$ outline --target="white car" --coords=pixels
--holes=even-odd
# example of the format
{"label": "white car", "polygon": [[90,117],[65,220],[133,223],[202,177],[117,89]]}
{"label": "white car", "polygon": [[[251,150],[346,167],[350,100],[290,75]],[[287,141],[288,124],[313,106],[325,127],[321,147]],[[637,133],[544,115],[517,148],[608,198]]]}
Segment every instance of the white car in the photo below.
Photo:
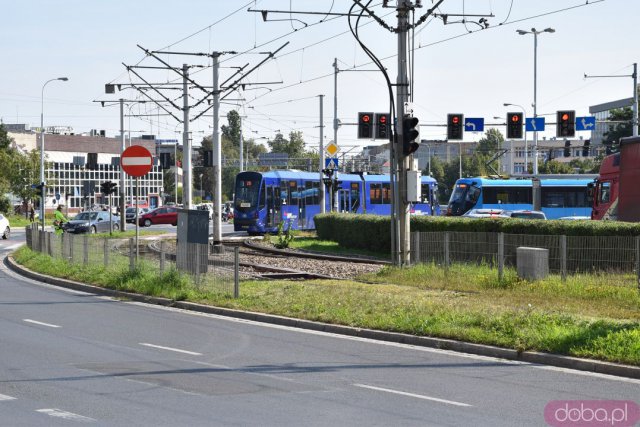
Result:
{"label": "white car", "polygon": [[528,219],[540,219],[545,220],[547,219],[545,213],[541,211],[527,210],[513,210],[515,211],[510,211],[505,214],[511,218]]}
{"label": "white car", "polygon": [[508,211],[501,209],[479,208],[481,209],[473,209],[469,211],[462,215],[463,217],[482,218],[500,218],[507,217]]}
{"label": "white car", "polygon": [[7,218],[1,214],[0,215],[0,235],[3,237],[1,238],[7,240],[10,236],[10,226],[9,222]]}

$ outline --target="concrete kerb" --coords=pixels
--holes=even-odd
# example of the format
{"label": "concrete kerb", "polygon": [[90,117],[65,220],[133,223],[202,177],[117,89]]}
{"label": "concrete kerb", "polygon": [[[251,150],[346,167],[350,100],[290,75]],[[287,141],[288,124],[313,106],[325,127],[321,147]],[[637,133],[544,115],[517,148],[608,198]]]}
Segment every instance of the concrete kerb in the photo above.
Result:
{"label": "concrete kerb", "polygon": [[53,285],[80,291],[146,303],[235,318],[336,334],[445,350],[503,359],[591,372],[616,376],[640,379],[640,367],[546,353],[513,350],[487,345],[470,343],[453,340],[358,328],[312,321],[205,305],[108,289],[75,281],[48,276],[32,271],[20,265],[10,255],[5,258],[5,263],[12,271],[29,278]]}

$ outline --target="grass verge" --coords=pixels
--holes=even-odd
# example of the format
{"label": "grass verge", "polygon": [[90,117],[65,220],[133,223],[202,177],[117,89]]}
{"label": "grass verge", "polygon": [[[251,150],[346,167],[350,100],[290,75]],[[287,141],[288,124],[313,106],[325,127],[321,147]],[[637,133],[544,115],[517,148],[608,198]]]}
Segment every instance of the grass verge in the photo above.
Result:
{"label": "grass verge", "polygon": [[435,265],[404,269],[386,268],[376,275],[366,276],[373,284],[344,281],[245,281],[241,283],[240,298],[234,299],[224,293],[207,291],[194,285],[190,278],[174,270],[161,275],[151,266],[143,264],[133,272],[128,271],[128,259],[123,257],[107,269],[97,265],[77,266],[33,252],[24,246],[14,254],[18,262],[35,271],[123,290],[238,309],[261,312],[349,326],[455,339],[521,350],[534,350],[636,365],[640,365],[640,297],[630,282],[615,283],[613,278],[572,278],[564,284],[557,278],[531,283],[518,280],[511,270],[500,283],[487,267],[453,267],[446,273]]}

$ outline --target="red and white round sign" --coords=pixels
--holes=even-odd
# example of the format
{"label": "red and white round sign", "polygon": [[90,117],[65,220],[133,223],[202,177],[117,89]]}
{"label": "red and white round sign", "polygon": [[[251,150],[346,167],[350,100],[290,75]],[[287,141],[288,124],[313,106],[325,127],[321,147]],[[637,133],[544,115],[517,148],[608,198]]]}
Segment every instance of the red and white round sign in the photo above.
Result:
{"label": "red and white round sign", "polygon": [[142,177],[152,170],[153,162],[153,158],[150,152],[144,146],[133,145],[124,150],[121,156],[121,167],[123,168],[124,172],[131,176],[138,177]]}

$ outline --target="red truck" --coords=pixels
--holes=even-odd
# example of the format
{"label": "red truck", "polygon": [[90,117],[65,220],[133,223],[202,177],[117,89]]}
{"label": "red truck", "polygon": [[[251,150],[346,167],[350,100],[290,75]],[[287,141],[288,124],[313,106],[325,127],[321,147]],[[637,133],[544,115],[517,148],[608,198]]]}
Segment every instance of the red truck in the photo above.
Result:
{"label": "red truck", "polygon": [[599,175],[592,187],[593,203],[591,218],[595,220],[616,220],[632,222],[640,222],[640,136],[621,138],[619,152],[605,157],[600,167]]}

